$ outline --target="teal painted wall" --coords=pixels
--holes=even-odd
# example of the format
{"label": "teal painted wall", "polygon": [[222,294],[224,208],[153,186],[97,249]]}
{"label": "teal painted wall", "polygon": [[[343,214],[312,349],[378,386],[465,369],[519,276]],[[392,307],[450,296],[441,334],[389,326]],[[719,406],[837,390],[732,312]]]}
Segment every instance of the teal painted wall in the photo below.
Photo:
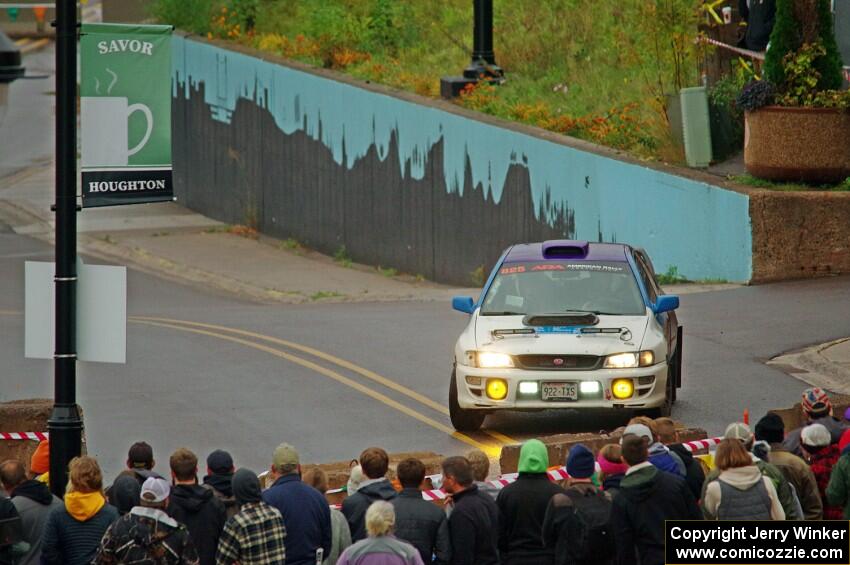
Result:
{"label": "teal painted wall", "polygon": [[[380,159],[386,159],[391,148],[391,136],[395,133],[400,175],[422,180],[429,168],[428,155],[437,142],[443,142],[442,175],[448,192],[462,192],[467,159],[474,184],[480,183],[496,204],[500,201],[510,166],[527,167],[535,210],[544,215],[552,207],[541,206],[542,199],[565,204],[574,214],[574,237],[582,239],[625,242],[647,249],[660,273],[672,266],[689,279],[749,280],[752,272],[752,241],[747,196],[707,184],[584,151],[416,103],[367,90],[183,37],[174,37],[174,97],[186,99],[203,84],[203,97],[214,120],[228,125],[240,100],[247,100],[269,111],[277,127],[286,134],[302,132],[326,146],[336,163],[351,170],[374,146]],[[538,217],[541,222],[552,218]]]}

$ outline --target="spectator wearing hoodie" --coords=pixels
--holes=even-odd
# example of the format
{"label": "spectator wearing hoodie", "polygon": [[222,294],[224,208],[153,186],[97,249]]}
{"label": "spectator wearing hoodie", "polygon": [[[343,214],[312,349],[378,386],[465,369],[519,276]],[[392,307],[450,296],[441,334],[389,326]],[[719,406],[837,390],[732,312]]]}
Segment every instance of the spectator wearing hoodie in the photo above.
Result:
{"label": "spectator wearing hoodie", "polygon": [[610,517],[613,497],[608,491],[604,491],[594,485],[592,479],[595,469],[595,460],[592,452],[583,445],[579,444],[570,449],[566,462],[566,469],[569,476],[565,493],[554,494],[547,507],[542,528],[542,536],[545,545],[553,550],[553,565],[610,565],[614,560],[615,544],[610,525]]}
{"label": "spectator wearing hoodie", "polygon": [[281,564],[286,562],[285,543],[286,533],[282,517],[279,511],[262,501],[262,493],[257,475],[248,469],[240,469],[233,474],[232,483],[233,494],[240,511],[228,519],[221,536],[217,550],[216,561],[218,565],[252,565]]}
{"label": "spectator wearing hoodie", "polygon": [[802,426],[788,433],[783,443],[786,449],[798,456],[803,456],[800,444],[800,437],[803,428],[812,423],[819,423],[826,427],[830,434],[832,443],[837,444],[847,427],[845,423],[833,417],[833,407],[827,393],[819,387],[804,390],[802,396],[801,407],[806,423]]}
{"label": "spectator wearing hoodie", "polygon": [[167,513],[178,522],[187,527],[198,554],[201,565],[214,565],[216,551],[221,533],[226,520],[225,506],[217,499],[212,491],[198,484],[197,476],[198,470],[198,460],[196,454],[185,448],[180,448],[172,454],[169,460],[174,486],[171,490],[167,507]]}
{"label": "spectator wearing hoodie", "polygon": [[628,469],[628,466],[622,462],[621,448],[616,444],[607,444],[600,449],[597,458],[599,469],[598,479],[603,490],[614,495],[619,491],[620,484]]}
{"label": "spectator wearing hoodie", "polygon": [[481,449],[472,449],[465,456],[471,467],[474,480],[474,484],[478,487],[479,491],[492,497],[495,502],[499,491],[494,485],[490,484],[487,480],[489,476],[490,464],[488,456]]}
{"label": "spectator wearing hoodie", "polygon": [[0,464],[0,483],[9,496],[21,519],[22,529],[22,538],[30,547],[27,553],[17,558],[17,565],[37,565],[40,560],[42,539],[48,516],[53,509],[62,506],[62,501],[53,495],[45,484],[28,478],[23,463],[16,460],[7,460]]}
{"label": "spectator wearing hoodie", "polygon": [[550,480],[547,473],[549,463],[547,447],[540,441],[534,438],[525,442],[521,447],[518,464],[518,479],[500,491],[496,500],[500,513],[499,547],[504,565],[515,565],[530,564],[539,565],[553,563],[553,548],[545,545],[542,538],[542,527],[548,505],[553,496],[564,492],[562,488]]}
{"label": "spectator wearing hoodie", "polygon": [[[798,520],[802,518],[802,508],[795,492],[790,484],[780,470],[772,464],[758,457],[752,453],[755,438],[748,425],[741,422],[734,422],[727,427],[724,434],[724,439],[734,439],[742,443],[754,463],[762,474],[770,479],[774,486],[785,515],[785,520]],[[703,500],[708,485],[717,479],[721,471],[716,467],[707,474],[703,489]]]}
{"label": "spectator wearing hoodie", "polygon": [[[132,444],[128,451],[128,456],[126,462],[126,468],[120,473],[111,486],[106,489],[106,497],[110,504],[116,507],[121,515],[128,513],[131,509],[139,504],[139,496],[142,484],[150,477],[164,478],[153,471],[155,463],[152,447],[146,442],[141,441]],[[127,478],[134,480],[137,484],[134,489]]]}
{"label": "spectator wearing hoodie", "polygon": [[624,429],[623,436],[630,434],[638,435],[645,438],[648,443],[649,462],[661,470],[667,472],[675,474],[685,479],[687,472],[684,463],[678,455],[672,452],[663,444],[659,441],[655,426],[655,422],[649,418],[644,416],[640,416],[631,419],[628,426]]}
{"label": "spectator wearing hoodie", "polygon": [[360,465],[366,480],[362,481],[356,493],[348,496],[342,503],[342,511],[348,521],[353,543],[366,538],[365,519],[365,514],[368,507],[376,500],[392,501],[398,494],[390,482],[385,476],[388,470],[389,458],[385,450],[375,447],[371,447],[362,452],[359,459]]}
{"label": "spectator wearing hoodie", "polygon": [[500,519],[498,507],[489,495],[480,492],[474,482],[469,462],[463,457],[456,456],[445,459],[442,464],[443,476],[443,489],[450,495],[453,508],[449,518],[449,528],[452,550],[451,565],[500,565],[498,537]]}
{"label": "spectator wearing hoodie", "polygon": [[140,504],[112,524],[104,535],[93,565],[108,565],[122,563],[130,563],[142,565],[198,565],[199,561],[197,552],[187,529],[165,513],[171,488],[167,481],[161,478],[149,477],[142,486],[140,494]]}
{"label": "spectator wearing hoodie", "polygon": [[364,520],[368,535],[366,539],[359,541],[345,550],[338,561],[339,565],[424,565],[419,553],[415,547],[408,543],[397,538],[393,535],[395,524],[395,515],[393,506],[385,501],[379,500],[371,504],[367,510]]}
{"label": "spectator wearing hoodie", "polygon": [[673,420],[669,418],[663,417],[655,419],[656,430],[659,441],[669,449],[671,454],[679,457],[683,463],[685,468],[685,479],[695,498],[699,500],[705,479],[705,474],[702,466],[699,461],[694,458],[692,453],[680,442],[679,435]]}
{"label": "spectator wearing hoodie", "polygon": [[843,519],[850,520],[850,430],[846,430],[842,436],[839,442],[840,457],[834,466],[830,478],[826,491],[826,501],[830,504],[837,506],[843,507]]}
{"label": "spectator wearing hoodie", "polygon": [[823,518],[827,520],[841,520],[843,516],[843,508],[839,505],[829,504],[826,494],[832,470],[839,458],[840,454],[838,445],[830,443],[831,437],[828,429],[820,423],[815,423],[803,428],[801,435],[801,447],[804,455],[804,459],[809,465],[815,477],[823,504]]}
{"label": "spectator wearing hoodie", "polygon": [[282,442],[275,450],[269,474],[274,484],[262,494],[263,502],[275,508],[281,513],[287,534],[286,553],[286,565],[316,565],[317,555],[321,551],[322,560],[332,552],[332,530],[330,510],[326,499],[321,493],[301,480],[301,468],[299,454],[293,446]]}
{"label": "spectator wearing hoodie", "polygon": [[767,455],[768,462],[777,467],[794,489],[800,502],[802,512],[805,520],[818,520],[822,518],[823,512],[823,506],[816,479],[811,469],[803,460],[786,449],[783,444],[784,434],[784,423],[781,417],[774,413],[768,413],[756,423],[754,430],[755,440],[767,443],[770,449]]}
{"label": "spectator wearing hoodie", "polygon": [[398,463],[396,470],[402,489],[398,497],[391,501],[395,514],[395,536],[413,545],[418,551],[423,563],[432,563],[444,565],[450,563],[451,551],[447,518],[444,512],[438,507],[422,498],[421,488],[425,478],[425,465],[419,459],[409,458]]}
{"label": "spectator wearing hoodie", "polygon": [[207,474],[203,479],[203,486],[212,490],[217,498],[224,504],[227,517],[230,518],[238,512],[239,508],[233,495],[232,487],[231,483],[235,469],[232,457],[227,451],[221,450],[214,450],[207,458]]}
{"label": "spectator wearing hoodie", "polygon": [[715,456],[715,463],[720,472],[719,477],[707,486],[702,508],[706,519],[733,520],[785,520],[785,515],[770,477],[763,476],[749,453],[741,442],[734,439],[723,439],[718,447]]}
{"label": "spectator wearing hoodie", "polygon": [[[331,518],[332,544],[330,553],[325,556],[324,565],[335,565],[341,554],[346,548],[352,544],[348,523],[341,511],[336,508],[330,508]],[[319,467],[314,467],[305,472],[302,479],[305,483],[311,486],[317,490],[324,496],[328,489],[328,478],[326,472]]]}
{"label": "spectator wearing hoodie", "polygon": [[623,462],[629,465],[629,469],[620,484],[620,492],[614,499],[612,511],[612,525],[617,547],[617,564],[622,565],[663,565],[665,561],[665,520],[700,520],[702,516],[693,495],[682,478],[674,474],[661,471],[648,461],[648,448],[645,438],[634,434],[623,436],[621,446]]}
{"label": "spectator wearing hoodie", "polygon": [[69,486],[65,495],[64,504],[53,509],[48,517],[42,541],[41,564],[46,565],[89,565],[96,554],[102,538],[108,528],[118,517],[117,509],[108,504],[103,494],[103,483],[101,471],[95,459],[85,456],[73,458],[69,465]]}

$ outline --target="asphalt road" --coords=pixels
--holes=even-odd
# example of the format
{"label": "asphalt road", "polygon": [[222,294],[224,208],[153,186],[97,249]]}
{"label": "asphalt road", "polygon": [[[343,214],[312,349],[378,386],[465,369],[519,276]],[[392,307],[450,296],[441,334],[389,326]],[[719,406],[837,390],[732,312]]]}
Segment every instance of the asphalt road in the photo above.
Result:
{"label": "asphalt road", "polygon": [[[446,454],[463,452],[474,442],[495,447],[510,437],[519,439],[545,433],[600,429],[618,425],[618,419],[563,413],[507,414],[489,418],[485,425],[490,432],[452,438],[445,409],[453,343],[465,320],[446,305],[412,302],[371,304],[259,305],[129,271],[128,364],[122,365],[79,363],[79,400],[85,410],[89,450],[101,459],[108,474],[118,471],[130,443],[142,439],[152,442],[161,460],[174,448],[185,445],[203,454],[221,446],[232,451],[239,464],[264,469],[275,445],[284,440],[299,446],[306,461],[346,460],[368,445],[381,445],[391,451],[430,450]],[[850,334],[845,305],[850,297],[850,278],[837,278],[686,295],[680,315],[685,327],[685,383],[674,412],[676,418],[716,434],[748,408],[755,419],[770,408],[788,406],[796,401],[803,384],[762,363],[777,353]],[[52,396],[52,362],[23,359],[23,260],[50,260],[51,248],[45,244],[0,228],[0,354],[4,376],[0,399]]]}

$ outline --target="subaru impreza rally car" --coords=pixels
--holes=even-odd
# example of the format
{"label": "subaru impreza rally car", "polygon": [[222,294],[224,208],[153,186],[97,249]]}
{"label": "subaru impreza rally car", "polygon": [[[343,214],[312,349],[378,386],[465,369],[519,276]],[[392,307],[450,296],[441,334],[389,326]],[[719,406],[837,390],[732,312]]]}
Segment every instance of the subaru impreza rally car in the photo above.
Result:
{"label": "subaru impreza rally car", "polygon": [[487,414],[500,410],[583,409],[623,409],[644,411],[653,416],[669,415],[681,382],[682,334],[675,312],[679,305],[679,297],[664,294],[656,281],[653,267],[645,251],[622,244],[564,240],[514,245],[504,251],[484,287],[478,302],[469,297],[454,297],[453,308],[470,315],[470,321],[456,342],[449,395],[449,407],[452,424],[459,432],[479,430]]}

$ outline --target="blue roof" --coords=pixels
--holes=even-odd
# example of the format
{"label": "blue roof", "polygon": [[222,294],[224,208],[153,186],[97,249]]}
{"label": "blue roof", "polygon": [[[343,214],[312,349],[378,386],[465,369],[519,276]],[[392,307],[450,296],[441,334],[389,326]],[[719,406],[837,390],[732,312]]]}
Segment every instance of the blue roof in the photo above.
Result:
{"label": "blue roof", "polygon": [[581,241],[565,240],[551,240],[549,241],[514,245],[508,252],[504,260],[505,263],[511,263],[556,260],[566,260],[562,258],[554,259],[544,256],[543,251],[544,244],[548,246],[582,246],[587,245],[588,251],[585,256],[568,258],[569,261],[597,261],[620,262],[627,261],[627,245],[615,243],[589,243]]}

